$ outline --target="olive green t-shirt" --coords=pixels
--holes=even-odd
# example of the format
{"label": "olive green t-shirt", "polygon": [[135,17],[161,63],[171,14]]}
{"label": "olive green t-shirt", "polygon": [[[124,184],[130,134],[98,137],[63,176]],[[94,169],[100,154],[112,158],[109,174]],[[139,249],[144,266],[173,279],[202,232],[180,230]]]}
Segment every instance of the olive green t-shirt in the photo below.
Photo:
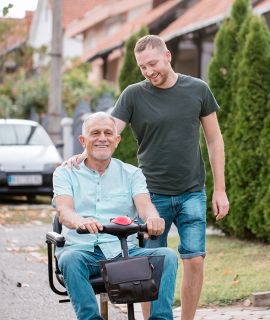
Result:
{"label": "olive green t-shirt", "polygon": [[175,85],[167,89],[163,89],[155,87],[147,80],[128,86],[120,96],[112,113],[113,116],[122,120],[130,124],[139,146],[138,151],[138,156],[139,166],[146,177],[148,188],[150,192],[167,195],[177,195],[187,191],[199,191],[204,188],[205,178],[205,171],[199,143],[200,137],[200,118],[209,115],[217,110],[218,105],[214,97],[207,84],[202,80],[189,76],[179,74]]}

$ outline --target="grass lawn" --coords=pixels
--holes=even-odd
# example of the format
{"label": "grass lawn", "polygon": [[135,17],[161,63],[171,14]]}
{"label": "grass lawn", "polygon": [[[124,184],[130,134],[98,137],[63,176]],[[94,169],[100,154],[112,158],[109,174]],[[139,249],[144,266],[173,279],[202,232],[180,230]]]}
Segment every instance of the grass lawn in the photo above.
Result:
{"label": "grass lawn", "polygon": [[[250,298],[253,292],[270,291],[270,245],[266,245],[259,243],[238,240],[234,238],[219,236],[207,236],[206,248],[207,252],[205,263],[205,272],[204,284],[199,305],[202,306],[231,304],[242,300]],[[179,259],[179,268],[177,278],[177,283],[175,295],[175,304],[180,305],[180,291],[182,272],[182,264]],[[169,240],[169,246],[177,251],[178,241],[178,237],[171,237]]]}

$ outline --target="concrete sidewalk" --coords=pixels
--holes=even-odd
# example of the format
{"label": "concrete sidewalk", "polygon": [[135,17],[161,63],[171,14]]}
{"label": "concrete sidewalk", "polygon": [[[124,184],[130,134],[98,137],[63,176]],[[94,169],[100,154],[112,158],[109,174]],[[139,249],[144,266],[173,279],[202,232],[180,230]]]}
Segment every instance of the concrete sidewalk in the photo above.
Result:
{"label": "concrete sidewalk", "polygon": [[[59,296],[57,296],[49,289],[47,275],[47,267],[46,260],[40,252],[40,247],[45,247],[45,233],[51,229],[50,225],[42,224],[38,222],[26,225],[0,225],[0,302],[0,315],[1,320],[24,320],[28,319],[41,320],[55,319],[64,320],[75,320],[76,318],[70,303],[62,304],[58,304]],[[197,310],[195,320],[270,320],[270,308],[257,308],[238,306],[232,307],[209,309],[201,309]],[[114,305],[110,304],[109,309],[110,320],[122,320],[127,319],[126,308],[121,305]],[[136,320],[141,320],[143,319],[139,304],[135,305]],[[175,319],[180,320],[180,307],[174,310]]]}
{"label": "concrete sidewalk", "polygon": [[[252,307],[234,306],[229,307],[219,308],[210,308],[198,309],[195,316],[194,320],[260,320],[270,320],[270,308],[258,308]],[[135,314],[136,320],[144,320],[142,314],[141,309],[139,304],[135,304]],[[174,309],[174,320],[180,320],[181,307]],[[113,307],[118,308],[122,311],[121,312],[126,314],[126,307],[123,305]]]}

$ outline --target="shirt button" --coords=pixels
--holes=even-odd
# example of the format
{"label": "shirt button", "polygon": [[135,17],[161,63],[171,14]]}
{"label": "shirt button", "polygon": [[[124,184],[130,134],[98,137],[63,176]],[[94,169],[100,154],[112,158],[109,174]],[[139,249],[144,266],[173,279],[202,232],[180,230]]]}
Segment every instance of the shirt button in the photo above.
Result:
{"label": "shirt button", "polygon": [[97,199],[97,202],[101,201],[99,200],[101,199]]}
{"label": "shirt button", "polygon": [[101,182],[96,183],[99,185],[100,183]]}

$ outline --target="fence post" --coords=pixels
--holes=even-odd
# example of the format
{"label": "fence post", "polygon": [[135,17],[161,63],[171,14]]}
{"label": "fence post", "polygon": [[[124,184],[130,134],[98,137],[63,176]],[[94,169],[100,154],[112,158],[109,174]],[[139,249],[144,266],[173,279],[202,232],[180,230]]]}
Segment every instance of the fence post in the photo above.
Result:
{"label": "fence post", "polygon": [[80,143],[79,140],[79,135],[81,135],[82,131],[82,126],[85,116],[89,115],[91,112],[91,108],[88,102],[83,100],[79,102],[79,103],[76,107],[74,112],[73,119],[73,133],[72,131],[73,137],[73,150],[74,154],[82,153],[83,152],[83,148]]}
{"label": "fence post", "polygon": [[110,92],[105,92],[100,98],[97,105],[96,110],[96,112],[103,111],[103,112],[107,112],[107,110],[113,107],[115,102],[115,100]]}
{"label": "fence post", "polygon": [[65,160],[72,156],[73,154],[73,132],[72,134],[73,128],[73,119],[71,118],[66,117],[61,120],[61,125],[63,129],[63,144],[64,142],[63,151],[63,159]]}

